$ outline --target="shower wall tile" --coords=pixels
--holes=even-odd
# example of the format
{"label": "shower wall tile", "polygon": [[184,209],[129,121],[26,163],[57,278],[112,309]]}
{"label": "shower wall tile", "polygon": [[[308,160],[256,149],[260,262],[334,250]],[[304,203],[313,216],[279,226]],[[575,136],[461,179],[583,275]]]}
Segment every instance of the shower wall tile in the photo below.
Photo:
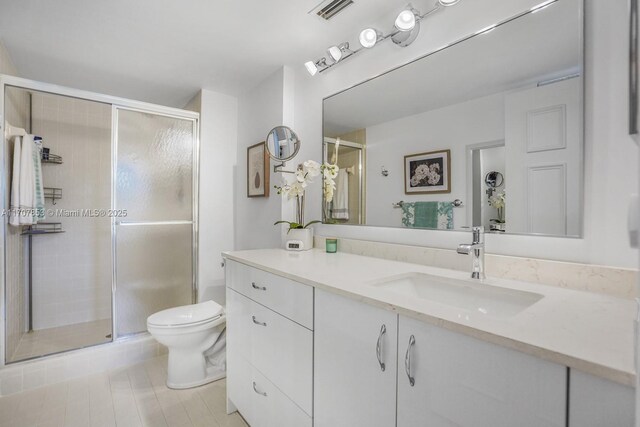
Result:
{"label": "shower wall tile", "polygon": [[[6,330],[6,354],[10,355],[14,353],[21,337],[26,329],[25,309],[25,239],[20,235],[21,229],[7,225],[6,244],[6,317],[7,321]],[[7,91],[6,118],[12,125],[28,129],[30,110],[29,96],[25,91],[10,87]],[[5,146],[7,155],[5,159],[6,173],[4,178],[8,184],[6,195],[5,206],[9,206],[13,151],[14,142],[5,140]],[[7,221],[6,217],[2,219]]]}
{"label": "shower wall tile", "polygon": [[[34,330],[103,319],[111,317],[111,247],[109,218],[58,217],[47,217],[48,221],[61,222],[66,233],[34,237],[33,257],[34,273]],[[88,101],[43,94],[33,94],[33,132],[44,139],[44,146],[63,158],[63,165],[43,164],[43,179],[46,187],[62,188],[62,199],[53,204],[51,200],[46,200],[46,209],[109,209],[111,201],[111,106]]]}

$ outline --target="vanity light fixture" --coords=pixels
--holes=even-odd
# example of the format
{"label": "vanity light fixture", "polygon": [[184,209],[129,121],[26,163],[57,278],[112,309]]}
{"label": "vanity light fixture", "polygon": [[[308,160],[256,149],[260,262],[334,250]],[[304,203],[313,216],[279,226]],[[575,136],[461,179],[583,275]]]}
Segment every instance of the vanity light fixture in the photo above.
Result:
{"label": "vanity light fixture", "polygon": [[[394,27],[389,34],[385,35],[380,31],[372,27],[366,28],[359,33],[359,41],[361,48],[354,50],[350,50],[348,42],[343,43],[329,47],[327,51],[329,56],[333,62],[328,63],[324,57],[316,61],[309,61],[305,63],[305,67],[311,76],[321,73],[363,50],[372,48],[387,38],[391,38],[396,45],[403,47],[409,46],[418,36],[420,28],[420,21],[429,15],[445,7],[453,6],[461,1],[459,0],[437,0],[433,8],[425,13],[423,15],[409,3],[396,17],[394,23]],[[549,0],[553,2],[558,0]]]}
{"label": "vanity light fixture", "polygon": [[410,4],[397,15],[394,25],[397,30],[404,32],[413,30],[418,22],[419,12],[415,9]]}
{"label": "vanity light fixture", "polygon": [[318,72],[323,70],[328,67],[326,61],[326,57],[325,59],[324,57],[319,60],[315,62],[311,61],[308,61],[304,64],[307,70],[311,76],[315,76]]}
{"label": "vanity light fixture", "polygon": [[367,28],[362,30],[359,36],[359,42],[363,48],[371,48],[375,46],[378,41],[383,40],[383,36],[382,32],[376,29],[372,28]]}
{"label": "vanity light fixture", "polygon": [[333,46],[329,47],[328,52],[329,56],[333,59],[334,62],[337,62],[350,53],[349,46],[349,42],[344,42],[337,46]]}

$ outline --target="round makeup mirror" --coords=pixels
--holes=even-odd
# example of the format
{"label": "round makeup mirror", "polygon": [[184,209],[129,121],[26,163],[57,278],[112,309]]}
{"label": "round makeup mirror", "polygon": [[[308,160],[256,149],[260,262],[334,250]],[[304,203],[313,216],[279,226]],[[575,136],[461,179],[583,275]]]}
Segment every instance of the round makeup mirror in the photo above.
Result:
{"label": "round makeup mirror", "polygon": [[283,162],[287,161],[296,156],[300,148],[301,142],[295,132],[291,128],[284,126],[277,126],[270,131],[266,140],[266,148],[271,158]]}
{"label": "round makeup mirror", "polygon": [[496,171],[492,171],[488,173],[487,173],[485,177],[485,184],[486,184],[488,188],[490,188],[494,189],[501,186],[503,184],[504,180],[502,173]]}

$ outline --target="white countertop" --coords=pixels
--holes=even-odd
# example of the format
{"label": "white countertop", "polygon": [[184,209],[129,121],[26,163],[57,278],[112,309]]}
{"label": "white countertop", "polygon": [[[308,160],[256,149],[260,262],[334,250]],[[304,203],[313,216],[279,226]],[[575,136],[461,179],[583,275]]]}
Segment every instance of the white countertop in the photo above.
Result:
{"label": "white countertop", "polygon": [[634,301],[597,294],[511,280],[489,278],[485,280],[492,285],[542,294],[544,298],[511,318],[499,319],[417,298],[413,298],[379,287],[371,286],[370,282],[395,275],[418,272],[465,280],[469,278],[469,273],[345,253],[329,254],[319,249],[303,252],[291,252],[279,249],[224,252],[223,257],[309,285],[346,296],[486,341],[494,343],[629,386],[635,386],[633,339],[636,305]]}

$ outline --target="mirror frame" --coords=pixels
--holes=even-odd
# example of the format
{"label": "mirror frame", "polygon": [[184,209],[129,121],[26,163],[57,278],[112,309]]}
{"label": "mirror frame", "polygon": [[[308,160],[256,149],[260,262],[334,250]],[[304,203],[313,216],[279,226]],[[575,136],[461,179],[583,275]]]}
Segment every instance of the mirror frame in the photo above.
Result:
{"label": "mirror frame", "polygon": [[[281,125],[273,128],[269,131],[265,140],[265,147],[268,154],[272,159],[282,163],[284,166],[284,162],[288,161],[294,158],[298,153],[300,149],[302,142],[295,131],[287,126]],[[280,158],[273,155],[269,149],[269,138],[275,130],[281,128],[286,129],[293,135],[297,138],[297,142],[295,145],[293,154],[286,158]]]}

